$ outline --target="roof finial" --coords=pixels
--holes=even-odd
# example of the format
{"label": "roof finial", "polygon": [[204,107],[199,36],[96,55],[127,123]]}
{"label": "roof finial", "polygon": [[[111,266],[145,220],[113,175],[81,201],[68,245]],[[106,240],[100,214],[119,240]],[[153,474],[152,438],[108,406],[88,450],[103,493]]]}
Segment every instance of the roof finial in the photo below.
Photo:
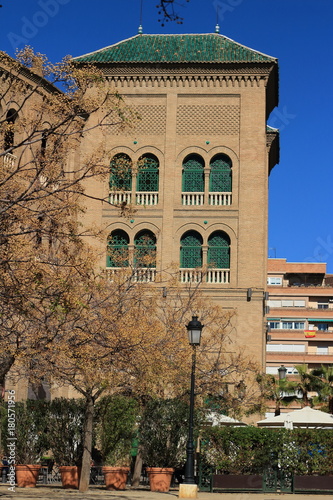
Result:
{"label": "roof finial", "polygon": [[142,34],[143,33],[142,20],[143,1],[144,0],[140,0],[140,24],[138,30],[138,34]]}
{"label": "roof finial", "polygon": [[216,20],[215,33],[220,33],[220,27],[218,23],[219,17],[219,7],[221,6],[217,5],[216,8]]}

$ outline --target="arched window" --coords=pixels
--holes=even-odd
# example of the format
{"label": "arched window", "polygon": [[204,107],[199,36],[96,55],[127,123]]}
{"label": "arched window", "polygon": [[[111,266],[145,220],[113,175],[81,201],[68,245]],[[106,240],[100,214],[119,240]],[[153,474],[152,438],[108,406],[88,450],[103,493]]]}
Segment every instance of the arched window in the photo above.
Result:
{"label": "arched window", "polygon": [[226,154],[220,154],[213,157],[210,163],[210,192],[232,192],[232,169],[231,171],[232,164],[231,160]]}
{"label": "arched window", "polygon": [[110,189],[122,191],[131,191],[132,185],[132,162],[129,156],[125,154],[116,154],[112,159],[110,166],[110,179],[109,183],[110,185]]}
{"label": "arched window", "polygon": [[7,124],[4,136],[4,149],[5,151],[13,147],[14,145],[14,125],[15,121],[17,118],[17,111],[12,108],[7,112],[6,119]]}
{"label": "arched window", "polygon": [[145,154],[140,158],[138,162],[137,185],[137,192],[158,192],[159,188],[159,162],[157,157],[151,154]]}
{"label": "arched window", "polygon": [[208,260],[207,262],[209,267],[220,269],[230,269],[230,240],[229,236],[225,233],[221,231],[216,231],[209,236],[208,243]]}
{"label": "arched window", "polygon": [[182,184],[182,188],[183,192],[204,192],[204,160],[200,156],[195,154],[191,154],[184,159],[183,164]]}
{"label": "arched window", "polygon": [[125,231],[119,230],[114,230],[110,235],[108,240],[107,255],[107,267],[128,267],[129,263],[129,254],[128,250],[129,238]]}
{"label": "arched window", "polygon": [[201,235],[194,231],[189,231],[183,235],[181,239],[180,258],[180,262],[181,268],[193,268],[202,267],[202,245],[203,241]]}
{"label": "arched window", "polygon": [[156,237],[152,232],[147,230],[143,230],[137,234],[134,241],[135,245],[134,261],[134,265],[137,267],[152,268],[156,267]]}

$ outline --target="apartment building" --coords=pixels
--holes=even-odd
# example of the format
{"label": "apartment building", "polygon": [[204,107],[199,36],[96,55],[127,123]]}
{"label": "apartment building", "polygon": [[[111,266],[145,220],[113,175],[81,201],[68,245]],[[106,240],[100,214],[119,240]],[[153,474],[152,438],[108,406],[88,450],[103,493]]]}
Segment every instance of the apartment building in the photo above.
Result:
{"label": "apartment building", "polygon": [[287,369],[287,376],[296,373],[295,365],[304,364],[310,369],[326,364],[333,364],[333,275],[326,274],[326,263],[290,263],[283,259],[268,259],[267,286],[268,297],[266,302],[267,322],[266,373],[277,374],[279,366],[284,365]]}

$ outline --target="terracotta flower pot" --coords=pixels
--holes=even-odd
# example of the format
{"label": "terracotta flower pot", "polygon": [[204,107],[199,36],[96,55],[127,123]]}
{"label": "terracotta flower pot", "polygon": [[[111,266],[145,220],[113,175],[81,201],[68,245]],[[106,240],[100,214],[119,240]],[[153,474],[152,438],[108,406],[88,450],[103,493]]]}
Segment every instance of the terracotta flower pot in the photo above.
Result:
{"label": "terracotta flower pot", "polygon": [[26,465],[17,465],[15,466],[17,485],[19,487],[35,487],[37,482],[38,476],[41,466],[39,465],[32,465],[28,464]]}
{"label": "terracotta flower pot", "polygon": [[129,467],[104,466],[103,465],[102,471],[104,475],[104,479],[107,490],[125,490],[129,471]]}
{"label": "terracotta flower pot", "polygon": [[161,492],[165,492],[169,491],[174,470],[173,468],[165,468],[149,467],[146,469],[149,478],[150,488],[151,491]]}
{"label": "terracotta flower pot", "polygon": [[60,466],[59,469],[61,476],[62,484],[63,488],[68,489],[78,489],[79,487],[79,483],[81,471],[81,468],[80,468],[76,466]]}

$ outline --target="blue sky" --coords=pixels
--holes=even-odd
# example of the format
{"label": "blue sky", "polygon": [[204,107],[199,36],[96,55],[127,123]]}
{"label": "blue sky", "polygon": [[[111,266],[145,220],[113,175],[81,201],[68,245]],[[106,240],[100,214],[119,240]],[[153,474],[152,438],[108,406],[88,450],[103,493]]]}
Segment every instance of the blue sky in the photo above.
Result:
{"label": "blue sky", "polygon": [[[327,262],[327,271],[333,274],[333,204],[332,200],[333,162],[333,0],[209,0],[177,0],[179,13],[184,19],[183,25],[168,22],[163,28],[158,21],[157,0],[143,0],[142,19],[144,33],[214,33],[217,16],[217,6],[221,33],[249,47],[278,58],[280,69],[280,104],[272,113],[268,123],[280,129],[280,162],[271,173],[269,184],[269,256],[284,258],[291,262]],[[58,61],[66,55],[78,56],[112,44],[136,34],[140,23],[140,0],[3,0],[0,12],[0,48],[13,56],[16,49],[28,44],[54,62]]]}

